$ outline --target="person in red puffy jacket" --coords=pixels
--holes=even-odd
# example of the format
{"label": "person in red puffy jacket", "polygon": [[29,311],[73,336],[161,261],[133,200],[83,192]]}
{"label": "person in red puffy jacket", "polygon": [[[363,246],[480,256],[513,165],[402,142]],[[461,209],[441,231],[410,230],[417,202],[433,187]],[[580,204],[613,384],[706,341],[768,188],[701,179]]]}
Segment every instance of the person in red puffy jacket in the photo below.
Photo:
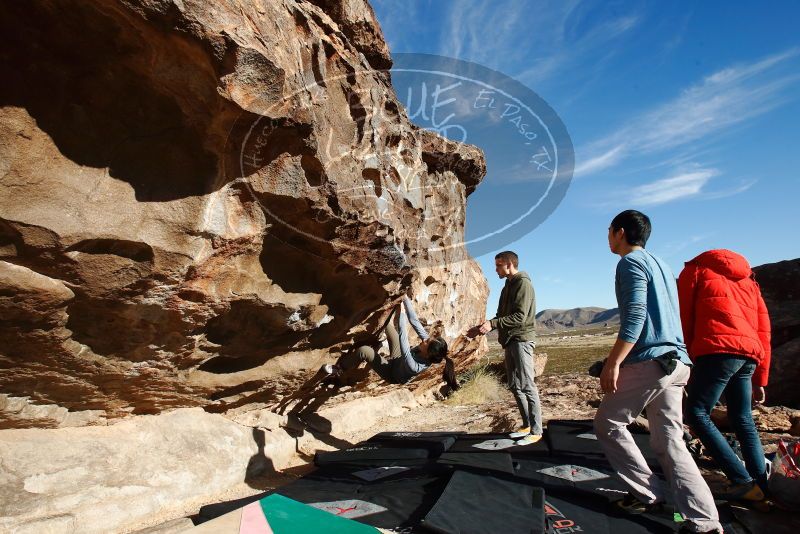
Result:
{"label": "person in red puffy jacket", "polygon": [[[769,314],[747,259],[730,250],[710,250],[687,262],[678,279],[678,289],[684,338],[693,365],[692,376],[687,388],[686,421],[731,482],[731,486],[723,496],[730,499],[763,500],[767,485],[764,453],[752,416],[751,399],[758,403],[764,402],[771,355]],[[724,391],[729,421],[741,446],[744,466],[712,421],[709,415]]]}

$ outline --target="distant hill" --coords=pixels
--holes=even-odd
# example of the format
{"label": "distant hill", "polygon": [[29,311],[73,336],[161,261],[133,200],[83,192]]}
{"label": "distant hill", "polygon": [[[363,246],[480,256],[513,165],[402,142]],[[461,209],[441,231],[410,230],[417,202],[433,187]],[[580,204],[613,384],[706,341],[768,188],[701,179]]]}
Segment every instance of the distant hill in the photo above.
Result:
{"label": "distant hill", "polygon": [[540,312],[536,315],[538,330],[559,330],[577,328],[582,328],[618,324],[620,320],[618,308],[608,309],[597,307],[580,307],[571,309],[547,309]]}

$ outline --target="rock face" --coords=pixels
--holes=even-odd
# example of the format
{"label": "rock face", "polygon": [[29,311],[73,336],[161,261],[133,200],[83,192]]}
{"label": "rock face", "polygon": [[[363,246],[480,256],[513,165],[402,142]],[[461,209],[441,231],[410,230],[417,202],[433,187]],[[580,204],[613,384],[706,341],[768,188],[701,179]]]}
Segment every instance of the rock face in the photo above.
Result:
{"label": "rock face", "polygon": [[150,414],[193,405],[224,412],[232,399],[278,399],[290,392],[292,380],[335,356],[342,347],[371,335],[401,296],[410,290],[423,320],[440,322],[464,365],[481,345],[455,337],[481,320],[488,291],[482,273],[463,248],[465,201],[486,173],[483,155],[477,148],[448,141],[411,125],[390,84],[388,50],[370,7],[364,0],[291,0],[267,2],[127,0],[71,3],[38,0],[0,5],[0,69],[5,72],[0,97],[0,428],[97,425],[130,414]]}
{"label": "rock face", "polygon": [[298,427],[295,422],[265,410],[254,410],[231,417],[207,413],[199,408],[184,408],[153,416],[129,417],[109,426],[49,429],[11,429],[0,432],[0,532],[43,534],[130,532],[157,515],[163,518],[179,517],[215,500],[230,490],[241,491],[242,485],[260,489],[256,475],[266,469],[280,470],[306,462],[316,450],[349,445],[346,439],[373,426],[383,417],[398,418],[417,405],[414,395],[406,389],[396,389],[387,393],[354,399],[344,399],[334,406],[323,408],[312,422],[326,422],[324,431]]}
{"label": "rock face", "polygon": [[772,362],[770,372],[770,380],[767,390],[767,403],[772,404],[780,404],[796,408],[800,408],[800,350],[800,258],[775,263],[762,265],[754,268],[756,279],[759,284],[769,312],[772,330]]}
{"label": "rock face", "polygon": [[[176,410],[164,415],[133,418],[110,427],[6,430],[1,436],[3,465],[0,488],[0,532],[52,532],[117,532],[133,526],[143,518],[209,492],[212,488],[229,487],[244,480],[248,467],[254,458],[263,462],[264,445],[252,431],[219,415],[205,413],[201,408]],[[41,458],[49,459],[44,466]]]}

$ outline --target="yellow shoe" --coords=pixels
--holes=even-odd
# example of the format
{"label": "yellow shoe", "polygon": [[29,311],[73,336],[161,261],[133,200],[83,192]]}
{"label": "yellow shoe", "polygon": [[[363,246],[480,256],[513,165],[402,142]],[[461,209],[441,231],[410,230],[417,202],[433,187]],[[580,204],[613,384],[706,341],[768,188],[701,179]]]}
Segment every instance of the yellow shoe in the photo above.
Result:
{"label": "yellow shoe", "polygon": [[518,440],[515,444],[515,446],[521,446],[530,445],[534,444],[538,442],[542,439],[542,435],[537,435],[529,434],[522,439]]}
{"label": "yellow shoe", "polygon": [[762,490],[755,482],[751,481],[751,482],[735,485],[731,485],[722,492],[721,492],[715,496],[725,500],[734,501],[759,502],[765,500],[765,496]]}
{"label": "yellow shoe", "polygon": [[509,435],[510,438],[515,439],[524,437],[530,434],[530,427],[523,427],[514,432],[511,432]]}

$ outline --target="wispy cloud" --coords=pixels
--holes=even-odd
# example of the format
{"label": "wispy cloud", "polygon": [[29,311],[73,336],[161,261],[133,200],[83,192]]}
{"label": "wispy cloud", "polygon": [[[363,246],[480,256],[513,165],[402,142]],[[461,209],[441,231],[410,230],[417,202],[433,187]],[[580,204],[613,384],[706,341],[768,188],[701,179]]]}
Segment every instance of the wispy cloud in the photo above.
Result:
{"label": "wispy cloud", "polygon": [[755,185],[759,181],[756,179],[743,179],[738,185],[712,192],[707,192],[702,196],[706,199],[716,199],[728,197],[736,195],[746,191]]}
{"label": "wispy cloud", "polygon": [[640,207],[651,207],[681,200],[707,200],[724,198],[745,192],[759,181],[752,178],[735,180],[729,179],[722,183],[722,172],[715,168],[704,168],[697,165],[688,165],[674,171],[665,177],[654,181],[609,194],[606,199],[592,203],[594,207],[605,209],[611,208],[618,209],[621,204]]}
{"label": "wispy cloud", "polygon": [[440,54],[476,62],[504,72],[529,85],[538,86],[570,69],[570,80],[574,81],[576,76],[589,77],[599,58],[610,54],[613,44],[621,46],[620,38],[639,25],[642,17],[634,12],[606,16],[595,10],[591,2],[571,0],[538,4],[534,7],[527,3],[516,0],[481,0],[450,10],[444,26],[439,48]]}
{"label": "wispy cloud", "polygon": [[686,237],[682,237],[681,239],[667,242],[660,247],[660,254],[662,258],[672,258],[688,248],[697,249],[699,243],[704,242],[715,236],[717,232],[708,232],[710,233],[697,234]]}
{"label": "wispy cloud", "polygon": [[686,145],[720,133],[733,126],[754,118],[776,108],[794,96],[785,90],[800,79],[794,72],[781,71],[778,67],[797,57],[800,49],[794,48],[748,64],[742,64],[718,71],[685,90],[676,98],[640,115],[621,128],[579,150],[576,175],[587,175],[613,167],[634,154],[653,153]]}
{"label": "wispy cloud", "polygon": [[626,144],[624,143],[613,148],[590,159],[580,162],[575,166],[574,175],[586,175],[591,173],[614,165],[616,162],[624,157],[626,149]]}
{"label": "wispy cloud", "polygon": [[720,173],[715,169],[702,169],[680,174],[635,187],[631,192],[629,200],[633,205],[648,206],[653,206],[684,198],[695,196],[701,192],[710,179]]}
{"label": "wispy cloud", "polygon": [[668,40],[664,45],[664,51],[669,52],[678,47],[683,41],[687,31],[689,22],[691,18],[691,10],[689,13],[685,13],[679,24],[677,25],[677,29],[671,39]]}

